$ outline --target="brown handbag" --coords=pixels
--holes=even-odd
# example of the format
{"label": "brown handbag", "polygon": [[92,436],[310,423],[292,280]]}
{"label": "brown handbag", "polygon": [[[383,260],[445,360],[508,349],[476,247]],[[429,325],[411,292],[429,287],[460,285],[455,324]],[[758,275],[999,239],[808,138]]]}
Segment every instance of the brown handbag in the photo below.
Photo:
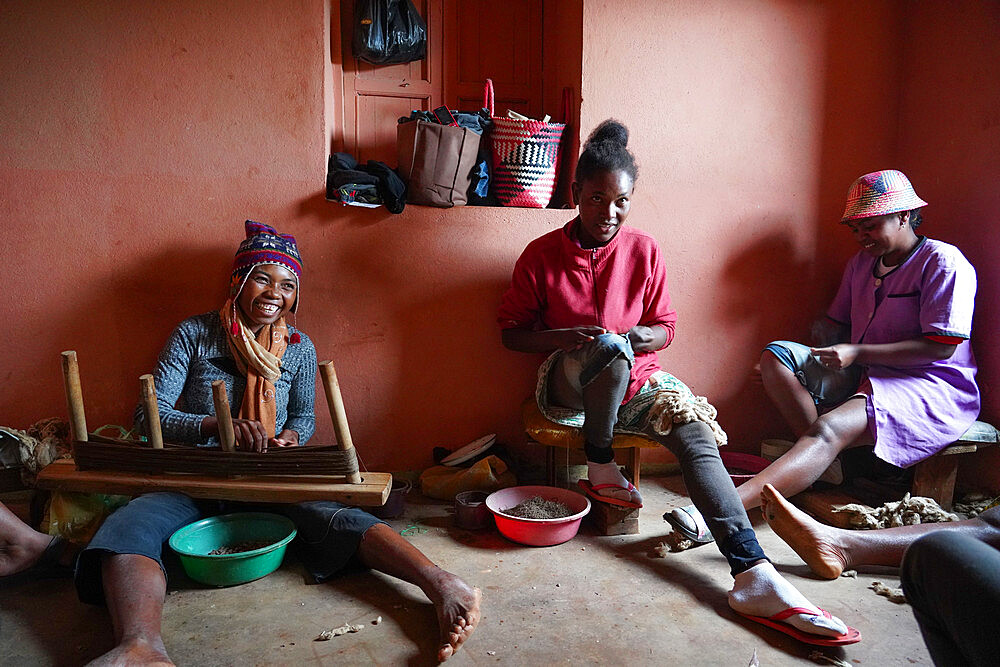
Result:
{"label": "brown handbag", "polygon": [[481,136],[469,129],[415,120],[397,124],[397,138],[398,172],[407,184],[407,203],[440,207],[449,207],[465,205],[478,152]]}

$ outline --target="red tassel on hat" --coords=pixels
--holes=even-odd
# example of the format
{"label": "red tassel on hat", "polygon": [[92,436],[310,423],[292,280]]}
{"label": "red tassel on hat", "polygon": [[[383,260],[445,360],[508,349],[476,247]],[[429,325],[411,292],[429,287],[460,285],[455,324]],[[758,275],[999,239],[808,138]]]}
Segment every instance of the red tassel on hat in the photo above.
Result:
{"label": "red tassel on hat", "polygon": [[290,344],[297,344],[301,342],[301,338],[298,332],[295,332],[290,336],[289,341]]}

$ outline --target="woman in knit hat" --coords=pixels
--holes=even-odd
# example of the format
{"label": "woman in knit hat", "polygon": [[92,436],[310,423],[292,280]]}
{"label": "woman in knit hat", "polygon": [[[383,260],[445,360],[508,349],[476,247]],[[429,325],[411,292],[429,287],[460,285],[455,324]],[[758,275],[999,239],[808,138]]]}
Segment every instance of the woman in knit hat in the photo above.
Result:
{"label": "woman in knit hat", "polygon": [[[844,449],[874,444],[874,456],[902,469],[926,459],[960,438],[978,417],[981,395],[975,381],[977,368],[970,343],[977,280],[975,270],[955,246],[917,234],[925,201],[918,197],[906,175],[893,169],[861,175],[851,186],[841,224],[848,227],[861,248],[848,262],[839,290],[827,312],[825,329],[833,343],[813,347],[784,340],[768,344],[759,363],[765,389],[798,438],[793,447],[765,470],[738,488],[745,508],[759,507],[764,486],[768,483],[784,496],[796,495],[817,480]],[[693,508],[685,508],[693,526],[699,518]]]}
{"label": "woman in knit hat", "polygon": [[[212,445],[219,438],[210,383],[223,379],[233,403],[237,447],[260,452],[270,447],[302,445],[313,435],[316,353],[310,338],[285,321],[298,305],[301,262],[294,239],[267,226],[247,220],[246,237],[236,255],[228,299],[220,310],[188,318],[171,334],[154,371],[163,435],[166,440],[198,446]],[[78,558],[75,579],[81,601],[108,605],[118,646],[105,656],[109,665],[169,661],[159,628],[166,589],[166,574],[161,557],[164,543],[176,529],[222,509],[224,502],[195,500],[181,493],[152,493],[138,497],[109,517]],[[478,624],[480,593],[453,574],[440,569],[388,525],[360,509],[326,501],[273,507],[295,521],[300,554],[306,568],[317,581],[326,580],[353,560],[419,586],[435,605],[440,631],[437,659],[448,659]],[[8,511],[0,512],[0,542],[20,544],[24,555],[10,570],[29,568],[43,553],[50,539],[17,521]],[[142,426],[142,410],[136,410],[137,425]]]}

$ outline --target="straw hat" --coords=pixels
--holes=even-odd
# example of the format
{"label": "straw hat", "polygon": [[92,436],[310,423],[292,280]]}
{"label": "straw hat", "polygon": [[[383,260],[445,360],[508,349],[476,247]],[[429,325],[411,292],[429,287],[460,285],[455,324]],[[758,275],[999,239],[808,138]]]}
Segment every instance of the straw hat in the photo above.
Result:
{"label": "straw hat", "polygon": [[857,179],[849,189],[846,206],[841,222],[911,210],[928,204],[917,196],[910,182],[902,172],[895,170],[883,170],[863,175]]}

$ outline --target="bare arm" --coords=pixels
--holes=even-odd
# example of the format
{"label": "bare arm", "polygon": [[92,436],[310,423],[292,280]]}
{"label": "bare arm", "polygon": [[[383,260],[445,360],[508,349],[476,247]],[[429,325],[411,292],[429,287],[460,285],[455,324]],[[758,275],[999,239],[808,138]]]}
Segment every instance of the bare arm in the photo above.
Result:
{"label": "bare arm", "polygon": [[510,328],[502,330],[502,342],[505,347],[513,351],[534,353],[538,352],[545,353],[560,349],[569,350],[578,348],[585,343],[606,332],[603,328],[596,326],[582,326],[565,329],[557,329],[537,331],[525,328]]}
{"label": "bare arm", "polygon": [[866,365],[879,365],[902,368],[921,366],[931,362],[949,359],[955,351],[956,345],[937,342],[921,336],[916,338],[885,344],[854,344],[844,343],[822,348],[815,348],[811,350],[820,362],[830,368],[837,369],[846,368],[855,363]]}
{"label": "bare arm", "polygon": [[628,337],[634,352],[641,352],[656,351],[662,349],[667,343],[667,330],[662,326],[654,326],[650,327],[641,325],[637,325],[628,331]]}

